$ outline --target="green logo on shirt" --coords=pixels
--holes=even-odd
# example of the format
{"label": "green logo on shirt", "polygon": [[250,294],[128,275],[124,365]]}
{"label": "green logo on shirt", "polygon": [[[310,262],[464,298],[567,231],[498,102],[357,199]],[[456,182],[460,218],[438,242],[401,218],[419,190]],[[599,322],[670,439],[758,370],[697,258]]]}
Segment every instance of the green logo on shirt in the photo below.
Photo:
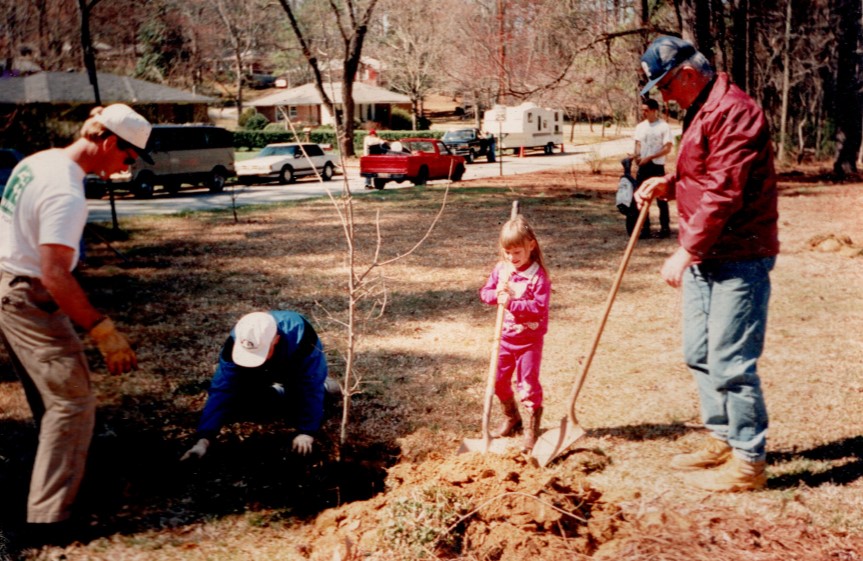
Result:
{"label": "green logo on shirt", "polygon": [[32,171],[28,165],[23,165],[8,181],[2,195],[2,201],[0,201],[0,211],[8,216],[12,216],[18,201],[25,188],[33,181],[33,175]]}

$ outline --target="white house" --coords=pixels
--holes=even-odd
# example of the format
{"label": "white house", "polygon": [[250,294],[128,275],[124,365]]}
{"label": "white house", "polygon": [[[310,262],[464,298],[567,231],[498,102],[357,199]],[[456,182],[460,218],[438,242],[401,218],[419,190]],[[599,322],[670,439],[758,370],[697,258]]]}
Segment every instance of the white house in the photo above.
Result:
{"label": "white house", "polygon": [[[309,83],[294,88],[278,91],[248,103],[272,122],[289,120],[293,122],[311,125],[335,125],[335,119],[323,103],[315,84]],[[411,106],[409,97],[386,89],[359,82],[353,82],[353,97],[355,104],[355,118],[359,120],[389,124],[392,107],[401,107],[409,111]],[[324,88],[335,105],[337,111],[341,111],[343,95],[341,83],[329,82],[324,84]]]}

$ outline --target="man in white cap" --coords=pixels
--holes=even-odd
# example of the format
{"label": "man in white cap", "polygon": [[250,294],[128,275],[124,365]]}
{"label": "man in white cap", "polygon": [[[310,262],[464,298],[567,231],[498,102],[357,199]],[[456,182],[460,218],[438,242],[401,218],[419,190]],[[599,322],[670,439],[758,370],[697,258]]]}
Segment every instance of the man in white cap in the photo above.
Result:
{"label": "man in white cap", "polygon": [[113,322],[94,308],[72,273],[79,259],[79,245],[88,212],[84,191],[84,176],[93,173],[106,177],[127,168],[139,156],[147,160],[146,144],[152,127],[146,119],[124,104],[96,108],[82,127],[79,138],[67,147],[45,150],[23,159],[13,171],[0,199],[0,333],[24,389],[38,429],[39,439],[28,495],[27,520],[33,535],[57,535],[71,516],[71,509],[82,480],[94,424],[95,402],[83,346],[72,323],[84,329],[97,344],[111,374],[126,373],[136,366],[136,356],[125,337],[116,331]]}
{"label": "man in white cap", "polygon": [[195,437],[196,443],[181,457],[181,461],[203,457],[224,424],[255,414],[265,413],[280,416],[293,424],[298,433],[292,441],[292,450],[304,456],[312,451],[315,436],[323,422],[325,393],[341,393],[338,383],[327,377],[328,372],[326,359],[321,342],[312,326],[304,316],[292,311],[250,312],[239,320],[221,349],[217,366]]}

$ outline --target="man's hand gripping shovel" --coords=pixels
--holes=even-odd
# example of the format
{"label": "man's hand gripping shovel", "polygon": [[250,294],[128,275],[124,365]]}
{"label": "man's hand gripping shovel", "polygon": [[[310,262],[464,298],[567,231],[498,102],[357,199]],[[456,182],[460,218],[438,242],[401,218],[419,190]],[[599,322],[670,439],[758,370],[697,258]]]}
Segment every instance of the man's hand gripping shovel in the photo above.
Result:
{"label": "man's hand gripping shovel", "polygon": [[586,433],[585,429],[580,426],[576,418],[575,407],[576,401],[592,362],[613,303],[621,283],[622,278],[645,221],[649,212],[651,201],[647,201],[642,207],[638,219],[626,248],[624,255],[616,276],[590,349],[569,396],[568,415],[562,418],[559,427],[549,429],[540,436],[531,452],[531,457],[535,459],[540,466],[544,467],[568,449]]}

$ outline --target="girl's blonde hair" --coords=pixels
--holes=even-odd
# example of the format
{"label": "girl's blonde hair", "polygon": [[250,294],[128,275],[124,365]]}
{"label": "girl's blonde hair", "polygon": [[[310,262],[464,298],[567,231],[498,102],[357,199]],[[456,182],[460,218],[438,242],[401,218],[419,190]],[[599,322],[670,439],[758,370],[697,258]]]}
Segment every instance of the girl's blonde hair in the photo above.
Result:
{"label": "girl's blonde hair", "polygon": [[518,216],[506,222],[502,227],[499,240],[500,244],[500,251],[501,259],[505,260],[505,254],[504,250],[519,246],[523,246],[527,245],[529,241],[535,241],[535,246],[530,256],[533,262],[537,262],[544,272],[548,275],[548,271],[545,265],[543,256],[539,242],[532,228],[528,222],[522,215]]}
{"label": "girl's blonde hair", "polygon": [[80,137],[84,138],[93,142],[97,142],[115,133],[113,133],[95,118],[105,109],[101,106],[97,106],[91,110],[89,117],[82,126],[80,132]]}

